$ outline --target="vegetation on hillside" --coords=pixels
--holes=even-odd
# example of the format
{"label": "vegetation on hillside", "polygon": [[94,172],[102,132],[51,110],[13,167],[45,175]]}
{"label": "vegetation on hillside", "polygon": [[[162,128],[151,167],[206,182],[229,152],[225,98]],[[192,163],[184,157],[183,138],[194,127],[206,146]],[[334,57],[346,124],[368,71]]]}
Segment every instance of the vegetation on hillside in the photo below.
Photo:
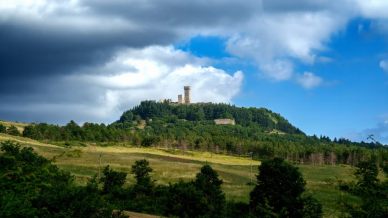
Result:
{"label": "vegetation on hillside", "polygon": [[[250,210],[247,204],[241,203],[227,202],[221,187],[223,183],[218,174],[208,165],[204,165],[197,174],[193,181],[181,181],[177,183],[166,185],[157,185],[151,177],[152,168],[146,160],[137,160],[132,167],[132,172],[136,178],[135,183],[128,186],[123,184],[128,174],[112,170],[108,165],[104,170],[100,178],[96,176],[91,179],[86,186],[78,186],[74,184],[72,176],[59,169],[48,160],[38,155],[29,148],[22,148],[17,144],[8,141],[1,143],[0,164],[0,217],[106,217],[119,216],[122,209],[174,217],[233,217],[238,214],[242,217],[261,217],[260,213],[268,213],[268,217],[280,217],[284,216],[284,210],[279,210],[268,211],[269,208]],[[264,193],[271,184],[288,184],[296,189],[303,188],[304,184],[303,179],[297,169],[280,159],[266,161],[260,168],[258,179],[258,184],[251,194],[251,202],[260,204],[261,195],[257,192],[258,188]],[[302,217],[321,217],[320,206],[315,200],[310,201],[304,201],[299,205],[302,212]],[[273,174],[277,171],[298,175],[294,178],[285,179],[272,176],[272,180],[265,181],[260,179],[266,173]],[[287,196],[288,199],[288,193],[276,193],[264,200],[270,205],[275,205]],[[114,208],[117,212],[112,214]],[[302,189],[295,197],[303,191]]]}
{"label": "vegetation on hillside", "polygon": [[48,160],[40,156],[33,152],[32,148],[21,148],[17,143],[9,142],[1,142],[0,165],[0,217],[8,218],[19,217],[110,217],[112,209],[109,205],[98,192],[97,188],[92,182],[85,187],[76,186],[73,181],[73,177],[68,173],[60,170]]}
{"label": "vegetation on hillside", "polygon": [[[368,217],[379,218],[383,218],[388,217],[388,180],[380,181],[378,177],[379,172],[379,168],[374,160],[360,162],[357,166],[357,170],[355,171],[355,175],[358,180],[354,183],[340,183],[339,188],[344,191],[360,197],[361,200],[359,204],[351,204],[348,202],[343,202],[344,210],[349,213],[353,217],[358,218]],[[384,172],[387,177],[388,172],[385,166]]]}
{"label": "vegetation on hillside", "polygon": [[[101,124],[86,123],[80,126],[72,120],[65,126],[50,125],[43,123],[26,126],[23,132],[23,136],[38,140],[61,141],[115,142],[125,142],[137,146],[159,146],[173,148],[200,150],[242,155],[252,154],[253,158],[262,159],[267,159],[275,157],[281,157],[288,160],[302,163],[323,164],[333,164],[342,163],[355,165],[361,161],[373,158],[381,164],[385,164],[388,159],[388,149],[379,143],[375,142],[367,143],[363,142],[358,143],[343,139],[331,139],[327,137],[307,136],[281,116],[266,109],[242,108],[224,104],[205,104],[173,105],[166,103],[157,103],[153,101],[145,101],[130,110],[123,113],[119,120],[109,125]],[[236,120],[236,125],[215,125],[213,120],[218,118],[232,118]]]}
{"label": "vegetation on hillside", "polygon": [[257,184],[250,195],[250,207],[253,214],[258,217],[322,217],[322,206],[317,200],[310,196],[301,196],[305,190],[305,181],[297,168],[289,164],[282,159],[278,158],[274,158],[273,160],[264,161],[259,167],[259,173],[257,176]]}

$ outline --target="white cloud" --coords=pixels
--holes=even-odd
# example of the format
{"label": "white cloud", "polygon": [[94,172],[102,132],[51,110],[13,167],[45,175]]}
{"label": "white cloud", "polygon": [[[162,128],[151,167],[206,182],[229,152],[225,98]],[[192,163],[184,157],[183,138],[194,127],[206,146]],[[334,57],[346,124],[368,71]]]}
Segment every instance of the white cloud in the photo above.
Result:
{"label": "white cloud", "polygon": [[366,17],[371,18],[378,18],[376,19],[384,18],[388,18],[388,1],[384,0],[356,0],[356,3],[361,14]]}
{"label": "white cloud", "polygon": [[282,80],[286,80],[290,79],[293,75],[293,66],[291,62],[290,61],[282,60],[273,60],[273,61],[266,63],[260,64],[260,68],[269,78],[280,81]]}
{"label": "white cloud", "polygon": [[297,77],[297,82],[303,87],[307,89],[311,89],[317,87],[321,85],[323,81],[322,78],[319,77],[310,72],[304,72],[303,74]]}
{"label": "white cloud", "polygon": [[[385,21],[388,17],[388,0],[340,0],[336,1],[318,0],[296,0],[292,1],[276,0],[246,0],[242,2],[233,0],[184,1],[168,0],[163,1],[119,0],[104,1],[82,0],[0,0],[0,25],[4,24],[4,35],[8,37],[6,26],[12,30],[20,28],[3,41],[4,43],[15,42],[10,47],[19,52],[18,57],[29,57],[21,54],[27,53],[15,45],[39,45],[44,42],[37,55],[42,55],[44,62],[48,57],[64,60],[59,54],[67,50],[72,58],[79,60],[71,70],[78,69],[76,74],[69,75],[67,71],[56,75],[59,79],[55,81],[56,87],[63,87],[48,93],[56,93],[53,99],[69,101],[62,104],[47,98],[40,103],[34,98],[31,108],[44,114],[51,108],[55,111],[64,110],[63,115],[69,115],[68,120],[75,116],[74,111],[85,114],[84,119],[96,121],[102,120],[107,121],[117,118],[117,114],[144,99],[176,98],[177,94],[182,92],[182,86],[188,84],[192,86],[194,101],[230,102],[240,89],[244,75],[238,71],[231,75],[223,70],[212,67],[211,60],[195,57],[188,53],[174,49],[170,45],[197,35],[209,35],[225,37],[227,41],[227,51],[244,62],[254,62],[261,73],[267,78],[278,81],[294,80],[304,88],[311,89],[322,85],[324,79],[310,72],[294,72],[294,66],[299,62],[312,65],[317,62],[331,62],[331,57],[320,57],[320,53],[326,50],[332,36],[344,29],[348,21],[355,17],[364,17]],[[85,51],[79,52],[86,55],[97,53],[95,61],[76,57],[77,49]],[[379,63],[381,68],[388,72],[388,60],[383,60]],[[123,47],[131,48],[123,50],[111,57],[112,52]],[[73,93],[64,92],[65,87],[72,87]],[[99,59],[104,53],[110,60],[103,58]],[[73,95],[78,100],[68,99]],[[91,66],[105,62],[102,66]],[[52,74],[51,69],[46,75]],[[80,99],[86,99],[83,104]],[[24,35],[27,37],[13,37]]]}
{"label": "white cloud", "polygon": [[388,73],[388,60],[381,60],[379,64],[380,67],[384,72]]}
{"label": "white cloud", "polygon": [[116,119],[122,111],[131,107],[146,99],[153,100],[168,99],[177,100],[177,94],[183,94],[183,85],[191,85],[193,102],[231,102],[234,96],[239,93],[243,79],[243,73],[238,71],[231,75],[223,70],[215,68],[206,64],[209,60],[196,58],[185,52],[169,47],[153,46],[142,49],[129,49],[122,51],[112,60],[100,69],[95,69],[97,73],[91,75],[92,69],[88,69],[86,74],[75,74],[67,78],[67,82],[82,84],[86,87],[95,87],[98,91],[94,94],[98,101],[97,106],[91,106],[90,111],[101,120],[112,120]]}
{"label": "white cloud", "polygon": [[242,32],[245,34],[234,34],[227,43],[227,49],[230,53],[243,58],[247,58],[255,61],[262,72],[270,78],[281,81],[291,79],[294,73],[293,68],[293,64],[295,60],[299,61],[306,64],[313,64],[320,59],[317,52],[327,49],[325,45],[332,35],[341,29],[347,22],[346,16],[338,15],[329,11],[317,11],[313,12],[307,11],[295,11],[297,12],[279,13],[268,13],[264,12],[259,16],[254,17],[250,22],[240,27],[238,32]]}

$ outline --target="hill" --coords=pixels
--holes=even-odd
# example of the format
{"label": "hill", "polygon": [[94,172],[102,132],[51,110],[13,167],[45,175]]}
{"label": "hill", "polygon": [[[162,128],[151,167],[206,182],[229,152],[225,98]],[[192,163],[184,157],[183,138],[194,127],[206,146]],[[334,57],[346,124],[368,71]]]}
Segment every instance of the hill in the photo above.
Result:
{"label": "hill", "polygon": [[253,126],[261,130],[269,133],[274,131],[292,134],[304,134],[302,131],[292,125],[283,117],[281,115],[264,108],[242,108],[226,104],[203,103],[193,104],[173,104],[166,102],[158,103],[154,101],[144,101],[132,109],[125,112],[116,123],[130,124],[134,121],[137,121],[141,119],[148,121],[154,119],[161,120],[167,122],[176,122],[177,120],[181,120],[195,122],[207,122],[212,123],[217,119],[231,119],[235,120],[236,124],[244,127]]}
{"label": "hill", "polygon": [[[288,160],[301,163],[324,164],[337,164],[341,163],[355,165],[361,160],[369,159],[373,155],[381,163],[388,159],[388,148],[378,143],[352,142],[346,139],[336,139],[332,140],[328,137],[308,136],[280,115],[263,108],[242,108],[225,104],[171,104],[167,102],[143,101],[137,106],[123,113],[119,120],[109,125],[102,124],[86,123],[80,126],[72,120],[65,126],[52,125],[43,123],[26,126],[23,132],[23,136],[38,140],[67,144],[68,145],[86,142],[94,142],[100,145],[109,145],[110,143],[123,142],[136,146],[174,148],[185,150],[194,150],[237,155],[245,155],[249,154],[255,159],[265,159],[275,157],[282,157]],[[235,120],[235,125],[217,125],[213,120],[221,118]]]}
{"label": "hill", "polygon": [[[24,146],[31,146],[40,154],[53,161],[59,168],[72,173],[77,183],[83,185],[95,175],[100,175],[103,166],[110,165],[113,169],[130,174],[132,163],[140,159],[147,159],[154,170],[152,176],[159,184],[166,184],[192,180],[202,165],[209,164],[217,171],[224,182],[222,188],[228,201],[246,202],[253,187],[248,185],[256,172],[261,160],[280,156],[298,165],[307,183],[307,191],[319,200],[323,205],[325,217],[338,216],[340,212],[336,202],[342,199],[352,202],[359,201],[356,197],[342,193],[336,187],[338,178],[344,181],[354,181],[352,166],[360,161],[373,158],[382,165],[388,161],[387,148],[377,143],[355,143],[345,139],[331,140],[327,137],[308,136],[279,115],[266,109],[243,108],[222,104],[207,104],[175,105],[147,101],[123,113],[119,120],[109,125],[89,123],[85,123],[81,126],[73,121],[64,126],[53,125],[44,123],[36,124],[23,124],[3,122],[7,127],[16,126],[19,130],[19,135],[13,135],[0,133],[0,141],[9,140],[17,141]],[[235,125],[217,125],[213,120],[218,118],[235,119]],[[126,180],[127,185],[133,184],[134,178],[130,175]]]}

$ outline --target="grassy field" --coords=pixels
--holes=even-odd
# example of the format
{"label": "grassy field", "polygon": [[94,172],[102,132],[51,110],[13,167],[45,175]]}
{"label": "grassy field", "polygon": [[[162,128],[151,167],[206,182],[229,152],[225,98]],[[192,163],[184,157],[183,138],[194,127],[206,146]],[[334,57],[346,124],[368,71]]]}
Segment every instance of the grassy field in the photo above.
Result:
{"label": "grassy field", "polygon": [[15,126],[19,131],[19,132],[23,132],[24,128],[29,125],[31,124],[25,123],[16,122],[4,121],[0,120],[0,124],[1,124],[7,127],[7,128],[11,126]]}
{"label": "grassy field", "polygon": [[[26,145],[33,147],[36,152],[54,161],[59,167],[72,173],[79,184],[85,184],[91,176],[98,174],[105,165],[109,165],[115,169],[128,173],[127,182],[129,184],[135,180],[130,173],[131,166],[136,160],[143,159],[147,159],[154,171],[152,175],[158,184],[165,184],[176,182],[180,180],[192,180],[203,164],[208,163],[217,171],[224,182],[223,186],[227,199],[231,200],[248,202],[249,198],[249,193],[254,186],[247,185],[251,179],[255,180],[254,175],[260,162],[251,160],[245,157],[235,157],[204,152],[198,152],[160,149],[154,148],[144,148],[115,146],[103,147],[94,145],[90,145],[83,147],[76,147],[66,148],[62,146],[51,145],[20,137],[15,137],[3,134],[0,134],[0,141],[12,139]],[[352,175],[354,169],[349,166],[343,165],[326,166],[298,165],[307,183],[307,191],[314,196],[323,204],[324,208],[325,217],[334,217],[338,216],[338,200],[344,198],[348,201],[356,201],[357,199],[343,194],[337,190],[335,184],[338,179],[345,181],[349,181],[355,179]],[[253,172],[251,175],[251,168]]]}

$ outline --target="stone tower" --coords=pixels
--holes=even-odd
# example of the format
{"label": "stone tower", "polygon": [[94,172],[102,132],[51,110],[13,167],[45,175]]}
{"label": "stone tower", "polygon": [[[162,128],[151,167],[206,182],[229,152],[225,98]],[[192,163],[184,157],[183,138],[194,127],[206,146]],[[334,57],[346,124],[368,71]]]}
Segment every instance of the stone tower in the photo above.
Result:
{"label": "stone tower", "polygon": [[178,97],[178,103],[181,104],[183,103],[183,99],[181,94],[179,94]]}
{"label": "stone tower", "polygon": [[190,86],[184,86],[184,102],[185,104],[189,104],[191,103],[190,94],[190,90],[191,90]]}

